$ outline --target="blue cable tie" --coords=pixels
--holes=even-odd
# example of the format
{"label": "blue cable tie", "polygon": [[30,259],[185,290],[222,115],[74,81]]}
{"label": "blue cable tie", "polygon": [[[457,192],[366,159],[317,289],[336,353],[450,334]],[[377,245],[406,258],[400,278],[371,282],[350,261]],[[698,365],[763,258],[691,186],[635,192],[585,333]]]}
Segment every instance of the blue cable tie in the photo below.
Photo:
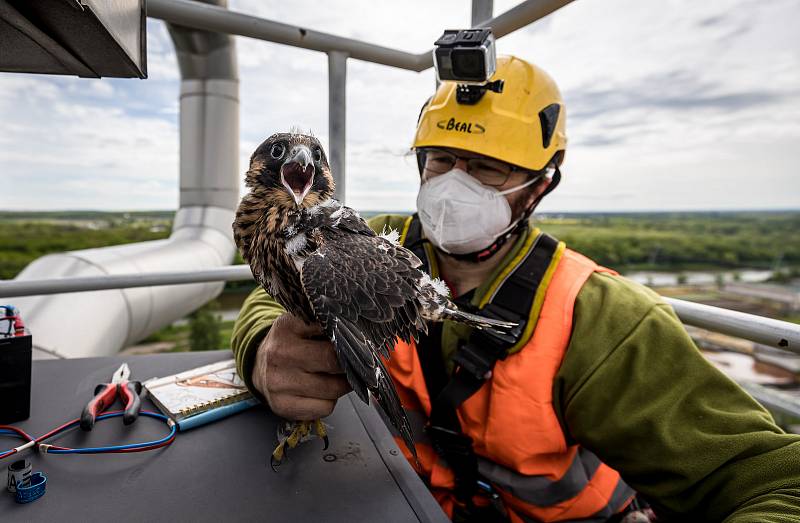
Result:
{"label": "blue cable tie", "polygon": [[17,483],[17,489],[15,495],[15,501],[21,504],[33,502],[41,497],[45,494],[47,478],[42,472],[33,472],[27,485],[21,481]]}

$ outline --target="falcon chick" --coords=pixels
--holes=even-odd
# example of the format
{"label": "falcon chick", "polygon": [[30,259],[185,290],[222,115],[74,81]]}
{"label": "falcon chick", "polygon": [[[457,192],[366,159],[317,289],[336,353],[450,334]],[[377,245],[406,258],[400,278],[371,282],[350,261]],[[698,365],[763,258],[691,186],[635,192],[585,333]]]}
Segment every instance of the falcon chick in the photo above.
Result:
{"label": "falcon chick", "polygon": [[[356,212],[332,198],[335,186],[324,151],[316,137],[295,133],[277,133],[265,140],[252,155],[245,182],[250,191],[240,202],[233,225],[235,242],[259,284],[289,312],[310,324],[318,323],[332,343],[350,386],[366,404],[371,392],[401,435],[409,449],[416,455],[410,425],[381,357],[388,358],[397,338],[408,342],[427,330],[425,321],[455,320],[479,328],[509,329],[516,325],[460,311],[450,300],[444,283],[420,271],[421,262],[414,254],[397,243],[398,233],[376,235]],[[327,442],[324,425],[319,419],[312,422],[292,422],[273,453],[273,464],[280,463],[286,447],[293,447],[313,431]]]}

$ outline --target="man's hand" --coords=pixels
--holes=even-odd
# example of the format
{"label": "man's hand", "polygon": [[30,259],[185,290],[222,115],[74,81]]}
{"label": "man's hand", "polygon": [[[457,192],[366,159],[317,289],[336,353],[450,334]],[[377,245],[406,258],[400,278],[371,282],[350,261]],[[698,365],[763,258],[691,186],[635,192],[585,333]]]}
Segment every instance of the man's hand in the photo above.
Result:
{"label": "man's hand", "polygon": [[274,413],[289,420],[312,420],[327,416],[333,411],[337,399],[351,390],[337,359],[332,343],[326,339],[318,325],[310,325],[286,312],[274,322],[258,349],[252,376],[254,385],[265,397]]}

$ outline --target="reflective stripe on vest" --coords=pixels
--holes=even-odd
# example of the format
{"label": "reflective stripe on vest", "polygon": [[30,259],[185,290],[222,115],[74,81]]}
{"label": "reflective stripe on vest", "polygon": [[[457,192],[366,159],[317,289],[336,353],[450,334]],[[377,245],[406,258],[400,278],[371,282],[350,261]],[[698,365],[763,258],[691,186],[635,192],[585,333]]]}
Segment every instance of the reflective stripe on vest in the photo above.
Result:
{"label": "reflective stripe on vest", "polygon": [[[496,363],[492,379],[457,409],[463,432],[473,439],[473,451],[479,456],[479,470],[501,496],[511,521],[565,521],[579,519],[603,521],[626,506],[635,493],[621,480],[618,473],[600,461],[594,454],[576,445],[568,446],[552,404],[552,385],[568,345],[572,327],[572,315],[576,296],[588,277],[595,271],[610,272],[579,254],[562,247],[563,252],[542,295],[535,327],[520,344],[519,351]],[[445,511],[452,517],[454,480],[452,472],[433,450],[424,431],[431,406],[416,348],[401,342],[387,364],[412,426],[422,469],[418,470]],[[405,241],[414,225],[409,218],[402,232],[401,241]],[[412,464],[411,456],[399,438],[395,438]]]}

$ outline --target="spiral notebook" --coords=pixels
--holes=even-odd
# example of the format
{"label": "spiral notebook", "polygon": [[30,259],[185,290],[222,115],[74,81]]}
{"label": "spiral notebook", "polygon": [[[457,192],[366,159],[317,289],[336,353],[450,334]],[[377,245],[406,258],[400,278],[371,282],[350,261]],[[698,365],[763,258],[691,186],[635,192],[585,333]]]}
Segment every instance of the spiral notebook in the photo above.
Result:
{"label": "spiral notebook", "polygon": [[148,380],[144,385],[152,401],[162,412],[177,422],[182,431],[232,414],[257,404],[257,400],[250,394],[241,378],[237,373],[234,359],[228,360],[192,369],[170,376]]}

